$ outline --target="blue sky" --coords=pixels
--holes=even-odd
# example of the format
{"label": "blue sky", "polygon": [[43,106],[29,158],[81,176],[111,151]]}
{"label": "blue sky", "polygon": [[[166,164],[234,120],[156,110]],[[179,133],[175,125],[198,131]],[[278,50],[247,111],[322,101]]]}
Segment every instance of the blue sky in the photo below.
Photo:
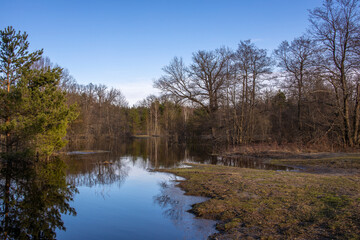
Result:
{"label": "blue sky", "polygon": [[26,31],[29,35],[30,46],[33,50],[43,48],[45,53],[52,61],[69,70],[78,83],[84,84],[93,83],[119,88],[127,98],[130,104],[142,99],[148,95],[157,91],[152,88],[152,81],[162,75],[161,68],[169,63],[174,56],[184,57],[185,62],[190,63],[192,53],[198,50],[212,50],[225,45],[235,50],[240,40],[252,39],[259,47],[268,49],[270,54],[283,40],[291,40],[306,32],[308,25],[308,10],[321,6],[323,0],[177,0],[157,0],[151,1],[129,0],[125,1],[117,0],[71,0],[0,0],[1,9],[0,24],[1,29],[11,25],[17,30]]}

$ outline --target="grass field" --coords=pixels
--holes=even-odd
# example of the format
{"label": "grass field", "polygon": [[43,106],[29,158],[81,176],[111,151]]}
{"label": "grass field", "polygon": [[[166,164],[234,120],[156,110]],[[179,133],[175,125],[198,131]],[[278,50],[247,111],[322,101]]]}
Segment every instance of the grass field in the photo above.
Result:
{"label": "grass field", "polygon": [[[213,237],[217,239],[298,239],[360,239],[360,174],[321,174],[262,170],[206,165],[193,164],[191,168],[165,170],[187,179],[178,184],[188,194],[209,197],[208,201],[194,205],[192,211],[197,217],[219,220],[217,228],[221,233]],[[346,167],[359,167],[358,162],[344,157],[343,161],[347,163]],[[308,164],[321,165],[324,160],[328,164],[336,166],[341,165],[331,163],[337,159],[326,160],[322,159]],[[298,158],[296,164],[304,164]]]}

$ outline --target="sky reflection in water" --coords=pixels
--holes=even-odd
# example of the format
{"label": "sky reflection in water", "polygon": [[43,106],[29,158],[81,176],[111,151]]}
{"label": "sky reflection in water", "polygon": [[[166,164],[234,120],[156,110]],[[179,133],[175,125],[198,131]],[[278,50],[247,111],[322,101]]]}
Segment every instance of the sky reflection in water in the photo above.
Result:
{"label": "sky reflection in water", "polygon": [[170,174],[148,171],[155,168],[169,168],[179,166],[186,162],[194,162],[275,170],[293,170],[290,168],[272,165],[258,159],[241,157],[237,159],[207,155],[207,147],[196,148],[179,145],[173,145],[159,138],[138,140],[125,144],[110,144],[103,142],[96,147],[72,144],[69,151],[92,150],[102,150],[95,153],[65,155],[48,164],[39,162],[26,167],[22,161],[2,165],[0,173],[0,202],[2,211],[0,215],[0,239],[51,239],[55,238],[55,233],[57,239],[205,239],[211,234],[215,232],[215,221],[197,219],[191,214],[187,212],[192,204],[207,200],[200,197],[185,196],[179,188],[174,187],[176,177]]}
{"label": "sky reflection in water", "polygon": [[184,196],[182,190],[174,187],[175,176],[170,174],[149,171],[146,169],[153,166],[152,162],[140,156],[116,156],[109,153],[101,153],[92,155],[72,156],[65,161],[69,165],[68,176],[69,182],[74,183],[79,192],[71,205],[75,208],[77,213],[76,217],[64,215],[63,220],[67,230],[58,232],[58,239],[205,239],[214,232],[215,221],[199,219],[195,219],[193,215],[185,211],[190,209],[192,204],[206,200],[205,198]]}

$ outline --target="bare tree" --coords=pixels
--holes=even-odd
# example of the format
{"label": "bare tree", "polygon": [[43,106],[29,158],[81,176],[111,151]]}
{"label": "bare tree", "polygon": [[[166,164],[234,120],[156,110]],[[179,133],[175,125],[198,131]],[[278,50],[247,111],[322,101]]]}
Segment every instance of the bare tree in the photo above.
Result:
{"label": "bare tree", "polygon": [[226,48],[222,48],[214,51],[199,51],[193,54],[193,64],[190,65],[190,76],[192,81],[195,86],[195,95],[201,99],[203,103],[207,103],[207,110],[209,114],[213,113],[217,111],[219,107],[219,100],[221,92],[226,85],[225,84],[227,77],[229,66],[230,53]]}
{"label": "bare tree", "polygon": [[278,66],[284,70],[286,75],[286,84],[288,88],[293,89],[297,92],[297,113],[298,129],[301,130],[302,128],[302,103],[304,92],[304,86],[306,81],[310,81],[311,76],[316,70],[315,57],[316,51],[314,48],[314,42],[309,38],[305,36],[303,36],[294,39],[289,45],[289,41],[283,41],[280,45],[275,51],[275,55],[278,60]]}
{"label": "bare tree", "polygon": [[[344,145],[352,146],[354,143],[354,137],[358,133],[351,133],[350,116],[350,109],[349,102],[351,95],[354,74],[359,66],[359,62],[357,52],[359,48],[360,21],[359,6],[359,0],[326,0],[321,8],[317,8],[310,12],[310,21],[312,25],[311,33],[314,38],[319,44],[323,53],[324,58],[321,66],[325,72],[328,80],[333,87],[336,95],[339,114],[342,118],[343,124],[342,128]],[[357,122],[359,118],[354,121]],[[358,116],[353,116],[357,118]]]}
{"label": "bare tree", "polygon": [[[256,94],[258,89],[259,89],[262,78],[265,74],[271,73],[271,68],[273,64],[272,59],[268,57],[265,49],[260,49],[253,44],[250,40],[240,42],[237,50],[234,55],[234,57],[238,81],[239,81],[242,89],[242,93],[240,101],[240,106],[241,110],[240,117],[240,121],[239,125],[241,138],[243,138],[245,133],[245,128],[249,131],[248,134],[251,139],[254,133],[255,122],[255,110]],[[247,122],[248,127],[245,127]]]}
{"label": "bare tree", "polygon": [[[193,54],[193,62],[188,69],[180,58],[174,58],[170,64],[162,69],[166,73],[154,83],[155,87],[160,89],[166,94],[175,96],[181,99],[186,100],[199,105],[207,112],[210,119],[215,119],[216,113],[219,107],[219,101],[228,75],[230,55],[231,57],[230,51],[224,48],[221,48],[214,51],[199,51]],[[215,138],[215,120],[212,124],[212,134]]]}
{"label": "bare tree", "polygon": [[170,63],[170,64],[166,66],[162,69],[165,74],[154,82],[154,86],[162,91],[164,95],[173,96],[182,100],[188,100],[196,103],[200,105],[205,108],[205,106],[195,93],[195,87],[193,83],[189,77],[189,71],[182,59],[183,58],[174,57]]}

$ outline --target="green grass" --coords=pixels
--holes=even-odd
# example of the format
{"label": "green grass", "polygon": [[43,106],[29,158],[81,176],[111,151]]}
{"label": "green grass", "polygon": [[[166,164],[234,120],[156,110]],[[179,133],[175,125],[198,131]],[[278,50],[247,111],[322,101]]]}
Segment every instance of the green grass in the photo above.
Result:
{"label": "green grass", "polygon": [[221,232],[217,239],[236,239],[241,238],[256,239],[260,238],[267,239],[322,239],[326,238],[335,239],[359,239],[360,233],[360,175],[341,176],[259,170],[207,165],[193,165],[193,168],[165,170],[188,179],[178,184],[190,195],[197,195],[209,197],[208,201],[194,205],[192,211],[197,217],[219,220],[217,227]]}

